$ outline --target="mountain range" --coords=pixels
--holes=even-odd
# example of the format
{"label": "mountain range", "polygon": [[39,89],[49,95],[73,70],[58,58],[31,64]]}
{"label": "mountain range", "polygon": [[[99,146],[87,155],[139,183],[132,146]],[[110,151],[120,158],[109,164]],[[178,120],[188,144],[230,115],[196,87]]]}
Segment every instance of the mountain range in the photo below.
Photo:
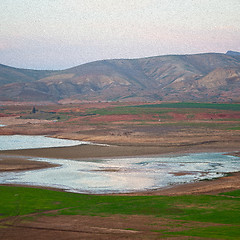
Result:
{"label": "mountain range", "polygon": [[209,53],[186,55],[172,55],[160,56],[136,59],[125,59],[105,60],[93,62],[77,66],[69,69],[52,71],[23,69],[15,68],[0,64],[0,101],[32,101],[69,102],[77,100],[88,101],[182,101],[217,102],[240,102],[240,52],[229,51],[225,54],[219,53]]}

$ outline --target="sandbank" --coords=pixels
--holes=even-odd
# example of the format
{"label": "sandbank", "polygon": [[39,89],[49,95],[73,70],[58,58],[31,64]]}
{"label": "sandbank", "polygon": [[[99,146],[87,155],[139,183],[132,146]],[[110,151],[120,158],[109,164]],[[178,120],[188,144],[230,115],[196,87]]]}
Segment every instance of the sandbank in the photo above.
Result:
{"label": "sandbank", "polygon": [[8,156],[0,155],[0,172],[15,171],[22,171],[39,169],[48,168],[57,166],[59,166],[55,164],[51,164],[47,162],[37,161],[29,160],[28,158],[15,156]]}

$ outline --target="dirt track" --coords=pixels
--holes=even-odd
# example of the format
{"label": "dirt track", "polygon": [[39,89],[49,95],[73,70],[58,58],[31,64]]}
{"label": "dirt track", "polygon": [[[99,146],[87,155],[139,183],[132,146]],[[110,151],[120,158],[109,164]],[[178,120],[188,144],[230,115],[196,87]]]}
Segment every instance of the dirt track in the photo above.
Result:
{"label": "dirt track", "polygon": [[[194,222],[188,223],[185,221],[164,219],[151,216],[133,215],[115,215],[106,217],[92,216],[67,216],[47,217],[41,216],[33,221],[22,220],[21,218],[16,218],[8,219],[9,224],[5,224],[6,228],[0,228],[0,238],[6,240],[15,240],[24,239],[28,240],[33,239],[39,240],[52,239],[57,239],[62,240],[71,239],[112,239],[158,239],[162,236],[161,231],[164,230],[184,230],[190,227],[199,227],[216,226],[216,224]],[[165,238],[166,239],[189,239],[189,238],[177,236],[177,238],[173,237]],[[191,239],[200,239],[192,237]]]}

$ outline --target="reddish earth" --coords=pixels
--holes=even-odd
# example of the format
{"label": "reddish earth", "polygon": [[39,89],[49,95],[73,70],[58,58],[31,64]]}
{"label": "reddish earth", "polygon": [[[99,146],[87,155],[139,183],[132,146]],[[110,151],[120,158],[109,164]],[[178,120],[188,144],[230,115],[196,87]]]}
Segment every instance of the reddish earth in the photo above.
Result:
{"label": "reddish earth", "polygon": [[[79,121],[86,120],[86,119],[93,123],[104,122],[110,122],[127,121],[125,122],[132,121],[152,121],[156,122],[159,120],[160,122],[164,120],[164,122],[166,122],[165,118],[160,116],[156,114],[121,114],[117,115],[116,114],[112,115],[105,115],[87,116],[71,118],[69,121]],[[168,112],[170,113],[166,113],[167,121],[171,122],[172,121],[182,121],[187,120],[185,121],[200,120],[235,120],[240,119],[240,114],[238,113],[204,113],[206,112],[191,114],[182,113]],[[66,112],[71,112],[71,109],[61,109],[55,112],[62,112],[68,113]],[[84,112],[84,109],[74,109],[75,112]]]}
{"label": "reddish earth", "polygon": [[182,120],[186,120],[187,118],[187,114],[179,113],[171,112],[167,114],[170,116],[175,120],[180,120],[178,121]]}
{"label": "reddish earth", "polygon": [[234,113],[236,114],[232,113],[196,113],[195,115],[195,119],[207,120],[211,120],[228,119],[240,119],[240,113]]}
{"label": "reddish earth", "polygon": [[[122,114],[116,115],[118,114],[110,115],[97,115],[78,117],[71,118],[69,121],[79,121],[86,120],[86,119],[93,123],[105,122],[132,121],[151,121],[158,122],[156,121],[162,122],[162,121],[166,122],[167,119],[168,122],[175,121],[182,121],[187,120],[185,121],[202,120],[235,120],[240,119],[240,114],[238,113],[206,113],[206,112],[190,114],[186,113],[180,113],[171,112],[167,113],[162,117],[156,114]],[[59,112],[64,113],[69,113],[74,110],[72,109],[61,109],[57,110],[54,110],[54,112],[59,113]],[[75,112],[80,112],[84,113],[84,109],[74,109]]]}
{"label": "reddish earth", "polygon": [[5,117],[15,117],[17,115],[13,114],[8,114],[0,113],[0,118]]}
{"label": "reddish earth", "polygon": [[127,114],[125,115],[114,115],[98,116],[94,116],[91,118],[91,122],[107,122],[122,121],[126,121],[143,120],[156,120],[153,115],[141,114],[143,115],[135,115]]}
{"label": "reddish earth", "polygon": [[173,118],[172,120],[178,120],[176,121],[185,120],[212,120],[229,119],[240,119],[240,113],[208,113],[204,112],[196,113],[179,113],[171,112],[167,114]]}

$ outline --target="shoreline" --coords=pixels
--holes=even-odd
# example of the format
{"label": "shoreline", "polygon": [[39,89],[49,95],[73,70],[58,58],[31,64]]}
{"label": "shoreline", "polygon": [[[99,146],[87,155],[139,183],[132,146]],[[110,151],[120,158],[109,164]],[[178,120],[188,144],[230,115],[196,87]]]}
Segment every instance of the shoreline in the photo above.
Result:
{"label": "shoreline", "polygon": [[[48,163],[39,161],[29,160],[27,158],[35,157],[68,159],[77,160],[104,158],[116,158],[118,157],[123,158],[141,156],[145,157],[149,156],[170,155],[205,152],[219,152],[240,157],[240,151],[233,147],[209,148],[209,146],[201,148],[174,147],[152,147],[147,146],[143,147],[129,146],[120,146],[112,145],[108,146],[90,145],[77,145],[79,146],[54,148],[36,149],[13,150],[1,151],[0,153],[0,157],[5,156],[4,163],[2,166],[7,163],[7,159],[12,159],[13,162],[17,163],[18,169],[14,170],[2,170],[5,171],[12,171],[31,170],[43,168],[55,167],[55,165]],[[240,189],[240,171],[212,180],[207,180],[170,186],[154,190],[149,190],[129,193],[105,194],[103,195],[117,195],[136,196],[159,195],[165,195],[169,196],[195,194],[213,194]],[[66,190],[49,187],[14,184],[0,184],[2,186],[18,186],[38,188],[67,192]],[[6,169],[10,167],[11,163],[5,165]],[[37,166],[33,167],[33,163],[37,163]],[[95,194],[99,196],[104,194]],[[82,195],[86,193],[78,193]],[[0,169],[1,167],[1,160],[0,162]],[[22,161],[22,166],[20,166]]]}
{"label": "shoreline", "polygon": [[[72,192],[72,193],[84,195],[115,196],[170,196],[193,195],[213,195],[217,194],[236,190],[240,190],[240,171],[228,173],[224,176],[215,179],[205,180],[187,183],[179,184],[152,190],[141,191],[125,193],[116,193],[100,194],[82,193]],[[33,188],[44,189],[54,191],[64,192],[69,193],[66,189],[61,188],[57,188],[45,186],[36,185],[18,184],[0,184],[0,186],[9,186],[20,187]]]}
{"label": "shoreline", "polygon": [[81,160],[85,159],[108,158],[124,157],[149,156],[156,156],[160,155],[196,153],[205,152],[222,152],[236,156],[240,156],[240,150],[238,144],[232,144],[221,142],[207,142],[194,145],[190,144],[174,145],[169,144],[167,145],[129,144],[124,145],[120,144],[111,145],[111,143],[108,145],[103,145],[85,144],[73,146],[60,147],[42,148],[31,149],[9,150],[4,150],[0,151],[0,155],[10,156],[15,157],[35,157],[44,158],[67,159],[76,160],[81,159]]}
{"label": "shoreline", "polygon": [[50,163],[43,161],[37,161],[30,159],[29,158],[29,157],[18,156],[2,155],[0,151],[0,173],[3,172],[11,172],[28,171],[42,169],[56,167],[60,165]]}
{"label": "shoreline", "polygon": [[178,184],[154,190],[150,190],[131,193],[115,194],[110,194],[113,195],[136,196],[144,196],[163,195],[168,196],[191,195],[197,195],[204,194],[210,195],[237,190],[240,189],[240,171],[236,172],[226,173],[226,176],[223,176],[218,178],[207,180],[209,179],[199,181],[181,184]]}

